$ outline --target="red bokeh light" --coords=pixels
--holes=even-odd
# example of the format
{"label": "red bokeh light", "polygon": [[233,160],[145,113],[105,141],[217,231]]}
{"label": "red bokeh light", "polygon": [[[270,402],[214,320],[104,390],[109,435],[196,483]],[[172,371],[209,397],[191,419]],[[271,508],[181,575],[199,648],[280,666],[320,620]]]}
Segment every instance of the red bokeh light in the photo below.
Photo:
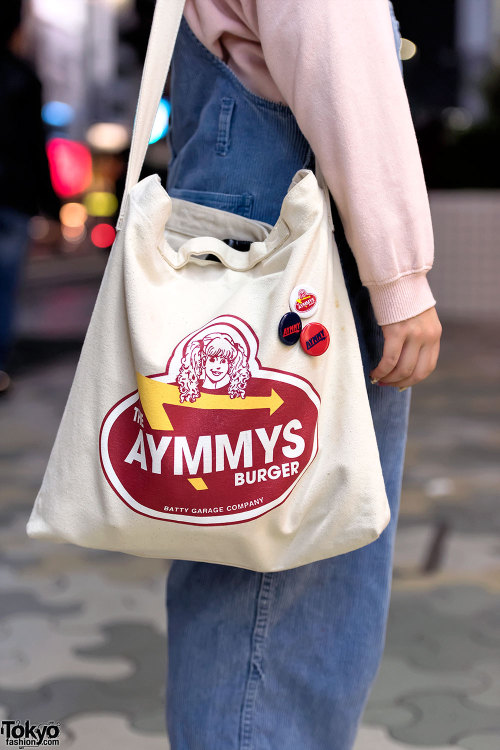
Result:
{"label": "red bokeh light", "polygon": [[52,183],[55,191],[60,197],[67,198],[84,191],[90,186],[92,179],[92,158],[89,149],[83,144],[62,138],[52,138],[47,145],[47,153]]}
{"label": "red bokeh light", "polygon": [[100,248],[106,248],[112,245],[116,234],[115,229],[110,224],[104,223],[100,223],[94,227],[91,233],[91,239],[94,245]]}

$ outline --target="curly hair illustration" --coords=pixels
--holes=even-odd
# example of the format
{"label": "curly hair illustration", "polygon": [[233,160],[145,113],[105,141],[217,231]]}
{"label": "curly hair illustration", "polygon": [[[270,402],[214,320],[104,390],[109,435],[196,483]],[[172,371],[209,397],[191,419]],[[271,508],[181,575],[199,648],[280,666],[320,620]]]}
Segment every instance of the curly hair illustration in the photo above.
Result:
{"label": "curly hair illustration", "polygon": [[216,389],[228,385],[228,392],[231,398],[239,397],[245,398],[246,385],[250,377],[248,357],[242,345],[234,341],[230,335],[220,332],[213,332],[200,339],[191,340],[185,347],[177,379],[180,402],[188,401],[193,403],[200,397],[200,385],[205,388]]}

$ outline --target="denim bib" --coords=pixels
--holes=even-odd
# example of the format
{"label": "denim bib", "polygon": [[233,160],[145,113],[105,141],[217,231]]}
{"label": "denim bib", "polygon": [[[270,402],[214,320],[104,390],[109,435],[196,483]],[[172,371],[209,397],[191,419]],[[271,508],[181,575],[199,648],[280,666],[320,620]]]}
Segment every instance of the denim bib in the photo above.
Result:
{"label": "denim bib", "polygon": [[196,37],[183,17],[175,46],[171,69],[171,91],[172,117],[169,141],[172,154],[167,178],[167,192],[172,196],[273,224],[277,221],[283,200],[294,174],[301,168],[314,169],[314,156],[289,107],[257,96],[243,85],[229,67],[206,48]]}

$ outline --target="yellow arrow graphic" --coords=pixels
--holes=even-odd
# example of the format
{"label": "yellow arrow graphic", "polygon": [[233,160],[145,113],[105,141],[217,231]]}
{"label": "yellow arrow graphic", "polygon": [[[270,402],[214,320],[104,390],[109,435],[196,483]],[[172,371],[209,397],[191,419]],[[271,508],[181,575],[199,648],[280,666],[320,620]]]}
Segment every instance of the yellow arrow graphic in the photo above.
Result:
{"label": "yellow arrow graphic", "polygon": [[147,419],[152,429],[165,430],[174,430],[163,405],[171,405],[182,406],[187,408],[215,410],[244,410],[269,409],[269,416],[278,410],[284,401],[272,388],[270,395],[261,397],[249,396],[244,399],[238,398],[232,399],[227,395],[222,395],[202,393],[194,403],[179,401],[179,388],[174,384],[169,384],[146,377],[137,372],[136,375],[140,400]]}

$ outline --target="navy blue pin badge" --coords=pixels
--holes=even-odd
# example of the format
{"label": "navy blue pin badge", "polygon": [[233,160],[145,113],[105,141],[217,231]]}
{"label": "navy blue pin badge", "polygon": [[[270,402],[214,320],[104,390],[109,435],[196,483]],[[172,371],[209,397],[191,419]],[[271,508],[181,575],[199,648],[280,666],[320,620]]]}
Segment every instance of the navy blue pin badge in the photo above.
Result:
{"label": "navy blue pin badge", "polygon": [[278,328],[279,337],[282,343],[288,346],[294,345],[299,340],[302,328],[302,321],[298,314],[293,312],[288,312],[280,320]]}

